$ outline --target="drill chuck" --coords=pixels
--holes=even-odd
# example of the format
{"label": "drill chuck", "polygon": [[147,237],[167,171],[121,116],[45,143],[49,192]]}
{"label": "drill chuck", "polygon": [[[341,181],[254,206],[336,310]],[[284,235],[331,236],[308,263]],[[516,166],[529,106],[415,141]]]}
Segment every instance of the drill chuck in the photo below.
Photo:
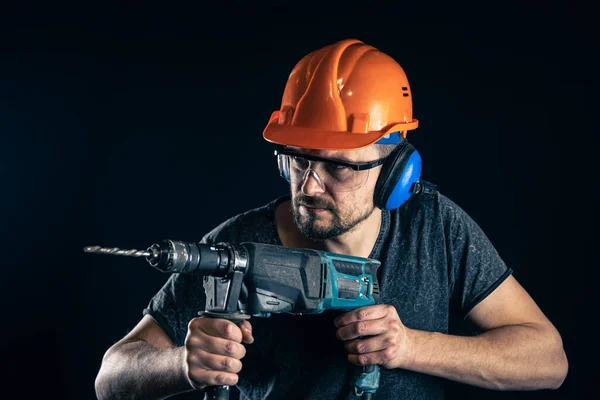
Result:
{"label": "drill chuck", "polygon": [[225,276],[233,270],[245,270],[247,259],[243,256],[245,252],[226,244],[209,245],[209,244],[171,240],[164,240],[151,246],[145,251],[141,251],[133,249],[127,250],[116,248],[105,248],[98,246],[89,246],[84,248],[85,252],[94,253],[138,257],[144,257],[149,264],[162,272],[169,273],[197,274],[205,276]]}
{"label": "drill chuck", "polygon": [[198,243],[172,240],[165,240],[148,247],[147,252],[151,254],[145,258],[151,266],[167,273],[182,273],[186,274],[197,273],[201,275],[223,276],[227,274],[229,265],[229,252],[227,248]]}

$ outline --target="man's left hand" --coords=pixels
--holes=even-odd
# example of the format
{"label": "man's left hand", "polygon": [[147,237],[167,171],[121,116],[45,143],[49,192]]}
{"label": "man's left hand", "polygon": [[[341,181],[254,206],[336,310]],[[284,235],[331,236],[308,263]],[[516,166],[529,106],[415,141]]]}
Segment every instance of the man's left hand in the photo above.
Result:
{"label": "man's left hand", "polygon": [[334,323],[337,328],[337,338],[344,342],[344,346],[349,353],[348,360],[353,364],[361,366],[376,364],[388,369],[397,368],[407,364],[409,344],[408,328],[404,326],[395,308],[389,305],[374,305],[360,308],[346,313],[336,318]]}

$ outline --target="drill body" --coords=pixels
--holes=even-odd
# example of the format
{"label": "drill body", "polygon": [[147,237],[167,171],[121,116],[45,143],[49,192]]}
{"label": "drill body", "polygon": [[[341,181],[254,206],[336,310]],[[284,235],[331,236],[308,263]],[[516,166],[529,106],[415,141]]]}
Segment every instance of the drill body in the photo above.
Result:
{"label": "drill body", "polygon": [[[379,296],[377,273],[380,261],[310,249],[297,249],[274,245],[247,242],[239,244],[224,243],[210,244],[165,240],[148,248],[143,254],[150,265],[165,273],[197,274],[202,276],[206,297],[205,310],[199,314],[206,317],[230,319],[235,322],[252,317],[268,317],[273,313],[318,314],[328,310],[351,310],[365,306],[376,304]],[[376,391],[379,383],[379,366],[366,366],[354,382],[355,394],[370,399]],[[207,398],[227,398],[229,389],[225,387],[215,387],[207,392]],[[120,250],[120,255],[131,255]]]}

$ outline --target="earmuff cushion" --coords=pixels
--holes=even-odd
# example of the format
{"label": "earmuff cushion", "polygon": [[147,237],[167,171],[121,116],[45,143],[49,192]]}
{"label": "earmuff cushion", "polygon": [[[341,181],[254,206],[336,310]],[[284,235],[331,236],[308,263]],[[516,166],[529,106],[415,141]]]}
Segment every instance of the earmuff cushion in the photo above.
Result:
{"label": "earmuff cushion", "polygon": [[385,209],[389,210],[397,208],[401,205],[410,197],[412,184],[420,178],[421,168],[421,161],[420,156],[414,147],[407,141],[403,141],[398,146],[388,157],[382,167],[374,192],[374,199],[375,205],[381,209]]}

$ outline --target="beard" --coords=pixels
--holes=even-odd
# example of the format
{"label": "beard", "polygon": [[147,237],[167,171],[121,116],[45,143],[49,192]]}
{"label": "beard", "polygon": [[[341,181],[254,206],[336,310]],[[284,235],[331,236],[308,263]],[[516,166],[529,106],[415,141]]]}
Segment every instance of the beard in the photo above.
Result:
{"label": "beard", "polygon": [[[366,211],[357,217],[350,218],[345,218],[341,216],[339,210],[334,206],[328,203],[326,200],[302,195],[298,195],[292,201],[292,210],[295,224],[303,235],[313,240],[322,241],[322,240],[334,238],[352,230],[371,215],[375,208],[373,205]],[[304,205],[328,210],[332,216],[332,220],[330,226],[318,226],[317,221],[320,217],[312,213],[305,215],[301,215],[299,211],[300,205]]]}

